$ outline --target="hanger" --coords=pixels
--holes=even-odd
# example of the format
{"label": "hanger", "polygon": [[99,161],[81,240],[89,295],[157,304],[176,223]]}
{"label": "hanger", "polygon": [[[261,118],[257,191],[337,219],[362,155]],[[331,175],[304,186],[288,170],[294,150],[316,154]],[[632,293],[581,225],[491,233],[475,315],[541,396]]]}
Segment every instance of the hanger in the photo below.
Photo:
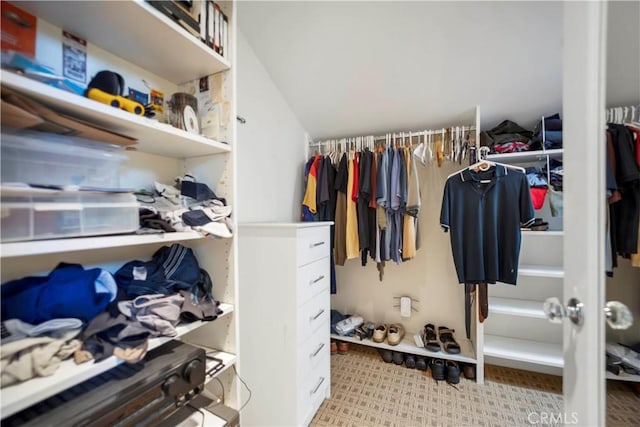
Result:
{"label": "hanger", "polygon": [[[422,132],[423,139],[417,146],[413,151],[413,155],[418,158],[423,165],[426,165],[425,158],[427,150],[427,139],[426,134],[427,130]],[[417,133],[418,142],[420,138],[420,133],[418,135]]]}
{"label": "hanger", "polygon": [[489,149],[488,147],[480,147],[478,155],[480,159],[475,163],[456,172],[449,175],[447,178],[448,179],[466,170],[474,170],[475,172],[482,171],[486,171],[493,167],[501,166],[510,169],[516,170],[525,173],[525,169],[521,167],[513,165],[500,163],[491,161],[484,158],[485,154]]}

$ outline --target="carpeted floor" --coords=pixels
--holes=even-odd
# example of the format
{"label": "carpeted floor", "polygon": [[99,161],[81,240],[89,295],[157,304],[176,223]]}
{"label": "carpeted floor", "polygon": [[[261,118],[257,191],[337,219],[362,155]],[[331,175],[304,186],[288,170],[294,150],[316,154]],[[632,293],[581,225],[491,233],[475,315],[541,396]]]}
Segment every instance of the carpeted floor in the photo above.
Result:
{"label": "carpeted floor", "polygon": [[[324,402],[310,425],[316,427],[346,427],[383,426],[387,427],[436,426],[525,426],[545,424],[540,422],[540,414],[562,414],[562,381],[560,377],[488,365],[485,369],[485,383],[482,387],[473,381],[462,378],[456,388],[443,381],[437,382],[432,379],[430,371],[423,372],[397,365],[384,363],[375,349],[352,344],[350,351],[345,355],[331,356],[331,398]],[[607,425],[612,426],[637,426],[640,415],[640,397],[622,382],[608,381],[608,402]]]}

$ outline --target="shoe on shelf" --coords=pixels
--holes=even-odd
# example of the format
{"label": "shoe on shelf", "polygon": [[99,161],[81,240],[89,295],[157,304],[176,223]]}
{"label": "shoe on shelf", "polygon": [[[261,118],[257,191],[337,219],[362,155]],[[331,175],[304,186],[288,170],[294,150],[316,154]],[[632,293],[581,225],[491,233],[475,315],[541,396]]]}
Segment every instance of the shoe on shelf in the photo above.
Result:
{"label": "shoe on shelf", "polygon": [[546,222],[541,218],[535,218],[533,223],[532,223],[526,227],[523,227],[522,230],[537,231],[547,231],[549,228],[549,224]]}
{"label": "shoe on shelf", "polygon": [[427,359],[423,357],[417,356],[416,358],[415,367],[420,371],[425,371],[429,368],[428,367]]}
{"label": "shoe on shelf", "polygon": [[416,357],[412,354],[406,354],[405,357],[405,366],[410,369],[412,369],[416,368]]}
{"label": "shoe on shelf", "polygon": [[343,355],[347,353],[349,349],[349,343],[347,342],[339,342],[337,348],[338,354],[339,354]]}
{"label": "shoe on shelf", "polygon": [[393,360],[393,354],[391,350],[385,349],[378,349],[378,351],[382,358],[385,363],[391,363]]}
{"label": "shoe on shelf", "polygon": [[387,329],[386,325],[382,324],[378,324],[375,329],[373,333],[372,340],[377,343],[380,343],[385,342],[384,341],[387,336]]}
{"label": "shoe on shelf", "polygon": [[338,350],[338,347],[336,342],[335,341],[331,341],[330,346],[330,351],[331,355],[333,355],[337,354]]}
{"label": "shoe on shelf", "polygon": [[432,359],[431,364],[431,371],[433,379],[437,381],[445,380],[445,365],[443,360],[441,359]]}
{"label": "shoe on shelf", "polygon": [[448,328],[445,326],[438,326],[438,332],[439,338],[442,344],[444,351],[450,354],[459,354],[461,350],[459,344],[455,340],[453,336],[455,330]]}
{"label": "shoe on shelf", "polygon": [[388,329],[387,338],[388,343],[393,346],[397,345],[401,342],[404,337],[405,333],[404,327],[400,324],[391,324]]}
{"label": "shoe on shelf", "polygon": [[366,334],[366,338],[368,339],[372,339],[373,335],[374,332],[376,328],[376,324],[375,324],[371,322],[365,322],[362,326]]}
{"label": "shoe on shelf", "polygon": [[475,379],[475,365],[471,364],[463,364],[462,368],[462,372],[463,372],[465,378],[473,380]]}
{"label": "shoe on shelf", "polygon": [[454,361],[448,360],[446,363],[446,379],[447,383],[452,384],[458,384],[460,381],[460,374],[461,372],[458,363]]}
{"label": "shoe on shelf", "polygon": [[393,362],[398,365],[402,365],[404,361],[404,357],[403,353],[394,351],[392,354]]}
{"label": "shoe on shelf", "polygon": [[422,337],[424,348],[430,351],[439,352],[441,349],[440,343],[438,341],[437,336],[435,330],[435,326],[432,324],[426,324],[424,327]]}

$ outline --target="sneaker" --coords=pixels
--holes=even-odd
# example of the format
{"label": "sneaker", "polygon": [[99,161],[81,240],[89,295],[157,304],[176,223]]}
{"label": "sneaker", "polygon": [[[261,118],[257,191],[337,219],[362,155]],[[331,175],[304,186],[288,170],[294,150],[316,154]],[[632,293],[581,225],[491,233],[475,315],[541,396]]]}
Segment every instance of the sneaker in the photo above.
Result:
{"label": "sneaker", "polygon": [[401,324],[391,324],[388,329],[387,338],[389,345],[393,346],[397,345],[401,342],[404,337],[405,333],[404,328]]}
{"label": "sneaker", "polygon": [[386,325],[382,324],[379,324],[375,329],[373,333],[372,340],[375,342],[380,343],[384,342],[385,339],[387,335],[387,329]]}
{"label": "sneaker", "polygon": [[363,328],[366,333],[366,338],[368,339],[372,339],[376,326],[374,323],[370,322],[365,322],[363,326]]}

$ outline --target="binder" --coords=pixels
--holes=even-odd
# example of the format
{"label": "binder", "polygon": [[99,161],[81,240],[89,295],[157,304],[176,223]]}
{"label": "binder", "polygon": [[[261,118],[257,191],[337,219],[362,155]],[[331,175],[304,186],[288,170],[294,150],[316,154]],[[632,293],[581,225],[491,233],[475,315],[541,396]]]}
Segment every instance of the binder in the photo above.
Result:
{"label": "binder", "polygon": [[207,39],[207,25],[206,18],[207,14],[206,7],[206,0],[199,0],[197,7],[198,13],[198,18],[200,29],[200,38],[206,45]]}
{"label": "binder", "polygon": [[206,44],[211,48],[215,47],[213,39],[214,35],[214,4],[212,0],[206,0],[207,6],[207,40]]}
{"label": "binder", "polygon": [[217,53],[221,53],[220,48],[220,39],[221,17],[221,11],[219,5],[214,3],[214,10],[215,8],[214,17],[214,32],[213,43],[214,41],[213,48]]}
{"label": "binder", "polygon": [[179,24],[183,28],[196,37],[200,37],[200,30],[198,21],[191,15],[190,11],[186,10],[181,4],[173,1],[167,1],[147,0],[149,4]]}
{"label": "binder", "polygon": [[228,19],[227,17],[223,15],[223,56],[226,57],[228,56],[229,39],[228,36]]}

